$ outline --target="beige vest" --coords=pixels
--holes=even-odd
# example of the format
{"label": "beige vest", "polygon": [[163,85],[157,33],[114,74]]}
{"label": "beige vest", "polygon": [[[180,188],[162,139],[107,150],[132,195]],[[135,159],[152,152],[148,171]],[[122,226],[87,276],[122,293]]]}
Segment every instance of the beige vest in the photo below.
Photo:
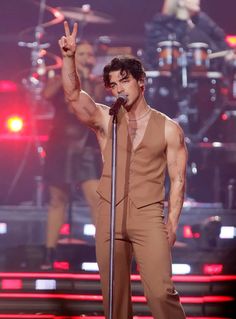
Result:
{"label": "beige vest", "polygon": [[[133,152],[130,138],[128,132],[127,122],[124,113],[123,109],[121,109],[118,116],[117,135],[117,172],[116,195],[116,206],[128,195],[138,209],[139,208],[150,204],[164,201],[164,184],[166,164],[166,148],[164,132],[165,126],[165,115],[153,109],[152,109],[148,124],[145,133],[141,142]],[[112,144],[112,118],[109,125],[109,134],[107,143],[103,153],[104,163],[103,171],[97,191],[102,198],[109,202],[111,201],[111,166]]]}

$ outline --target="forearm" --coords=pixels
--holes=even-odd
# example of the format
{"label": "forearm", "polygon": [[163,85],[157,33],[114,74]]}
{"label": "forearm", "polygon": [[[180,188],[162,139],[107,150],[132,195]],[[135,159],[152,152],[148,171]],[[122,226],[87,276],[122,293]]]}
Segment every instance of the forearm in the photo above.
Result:
{"label": "forearm", "polygon": [[176,180],[171,182],[171,186],[170,191],[168,203],[168,209],[167,224],[171,227],[174,232],[176,232],[177,227],[183,204],[184,200],[185,186],[185,180],[184,176],[180,175]]}
{"label": "forearm", "polygon": [[77,73],[76,72],[74,55],[69,57],[63,57],[62,74],[62,81],[65,94],[65,96],[68,102],[72,102],[77,99],[79,93],[81,89],[81,86],[79,77]]}

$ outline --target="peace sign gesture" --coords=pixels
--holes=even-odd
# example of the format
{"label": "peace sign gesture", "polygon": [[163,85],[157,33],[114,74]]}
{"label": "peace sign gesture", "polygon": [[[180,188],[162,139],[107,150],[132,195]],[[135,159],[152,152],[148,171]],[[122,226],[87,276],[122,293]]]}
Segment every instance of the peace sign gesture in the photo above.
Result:
{"label": "peace sign gesture", "polygon": [[72,33],[70,33],[70,29],[67,21],[64,21],[64,25],[65,35],[60,38],[58,42],[62,53],[63,57],[70,57],[74,55],[75,54],[76,46],[76,37],[78,28],[78,24],[76,23],[74,23]]}

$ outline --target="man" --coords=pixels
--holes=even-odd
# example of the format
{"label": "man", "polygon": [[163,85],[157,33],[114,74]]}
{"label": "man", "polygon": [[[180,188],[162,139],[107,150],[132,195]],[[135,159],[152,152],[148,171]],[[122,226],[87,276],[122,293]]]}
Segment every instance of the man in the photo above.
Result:
{"label": "man", "polygon": [[[101,164],[99,150],[95,136],[87,127],[79,123],[70,106],[65,100],[61,77],[60,75],[50,78],[43,93],[45,98],[50,99],[55,108],[55,114],[47,148],[47,153],[45,169],[45,180],[49,187],[49,204],[47,222],[46,244],[44,260],[41,268],[45,270],[52,268],[61,227],[64,222],[69,202],[73,200],[77,187],[81,187],[91,211],[93,224],[95,221],[98,196],[96,192],[100,175],[100,168]],[[80,74],[82,86],[94,97],[99,100],[102,100],[105,91],[101,89],[102,86],[96,78],[94,78],[91,71],[95,64],[94,50],[91,44],[85,41],[78,43],[75,55],[75,61],[77,72]]]}
{"label": "man", "polygon": [[[176,239],[176,230],[183,202],[185,183],[185,170],[187,157],[183,133],[179,126],[163,114],[152,109],[146,102],[144,98],[144,81],[145,75],[140,61],[131,57],[116,57],[104,69],[103,75],[105,86],[109,88],[115,97],[122,93],[127,97],[127,101],[118,113],[118,143],[116,205],[115,261],[114,319],[132,319],[131,291],[130,286],[130,266],[133,252],[138,263],[146,297],[154,318],[163,319],[171,318],[180,319],[185,318],[184,312],[180,304],[178,294],[174,288],[171,278],[171,267],[170,250]],[[95,102],[87,93],[82,90],[80,80],[75,70],[74,57],[76,46],[75,42],[77,30],[76,23],[71,34],[67,22],[64,23],[65,35],[59,41],[63,57],[62,77],[66,97],[70,102],[80,120],[93,129],[96,133],[103,157],[104,163],[103,171],[98,190],[100,197],[98,207],[98,216],[96,226],[96,252],[101,278],[104,305],[106,318],[108,317],[108,285],[109,251],[110,240],[109,227],[111,171],[111,124],[112,120],[109,114],[109,107]],[[163,219],[164,177],[167,164],[171,183],[168,218],[165,225]]]}

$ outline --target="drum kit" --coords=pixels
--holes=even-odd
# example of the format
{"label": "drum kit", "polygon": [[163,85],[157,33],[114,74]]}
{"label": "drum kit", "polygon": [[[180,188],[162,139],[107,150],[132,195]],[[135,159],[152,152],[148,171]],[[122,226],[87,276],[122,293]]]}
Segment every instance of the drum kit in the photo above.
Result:
{"label": "drum kit", "polygon": [[157,108],[178,121],[183,128],[190,141],[196,142],[200,142],[204,139],[216,140],[221,139],[224,143],[224,138],[228,139],[228,137],[223,137],[223,132],[218,132],[214,126],[226,109],[230,104],[230,108],[236,108],[236,71],[235,66],[231,67],[230,71],[224,72],[227,69],[224,64],[214,63],[220,57],[224,57],[228,51],[224,51],[212,53],[207,44],[199,42],[191,43],[184,50],[179,42],[167,40],[157,43],[157,70],[147,71],[147,99],[150,104],[155,105],[156,103]]}
{"label": "drum kit", "polygon": [[[157,70],[147,71],[147,82],[146,97],[149,103],[176,120],[184,130],[189,154],[187,171],[188,191],[186,198],[200,202],[207,202],[224,203],[227,208],[227,194],[228,184],[231,179],[236,179],[235,171],[236,153],[236,59],[229,66],[225,59],[218,59],[225,57],[228,51],[216,52],[212,53],[206,43],[190,43],[184,50],[179,42],[167,40],[157,44]],[[211,182],[206,192],[205,184],[207,179]]]}

